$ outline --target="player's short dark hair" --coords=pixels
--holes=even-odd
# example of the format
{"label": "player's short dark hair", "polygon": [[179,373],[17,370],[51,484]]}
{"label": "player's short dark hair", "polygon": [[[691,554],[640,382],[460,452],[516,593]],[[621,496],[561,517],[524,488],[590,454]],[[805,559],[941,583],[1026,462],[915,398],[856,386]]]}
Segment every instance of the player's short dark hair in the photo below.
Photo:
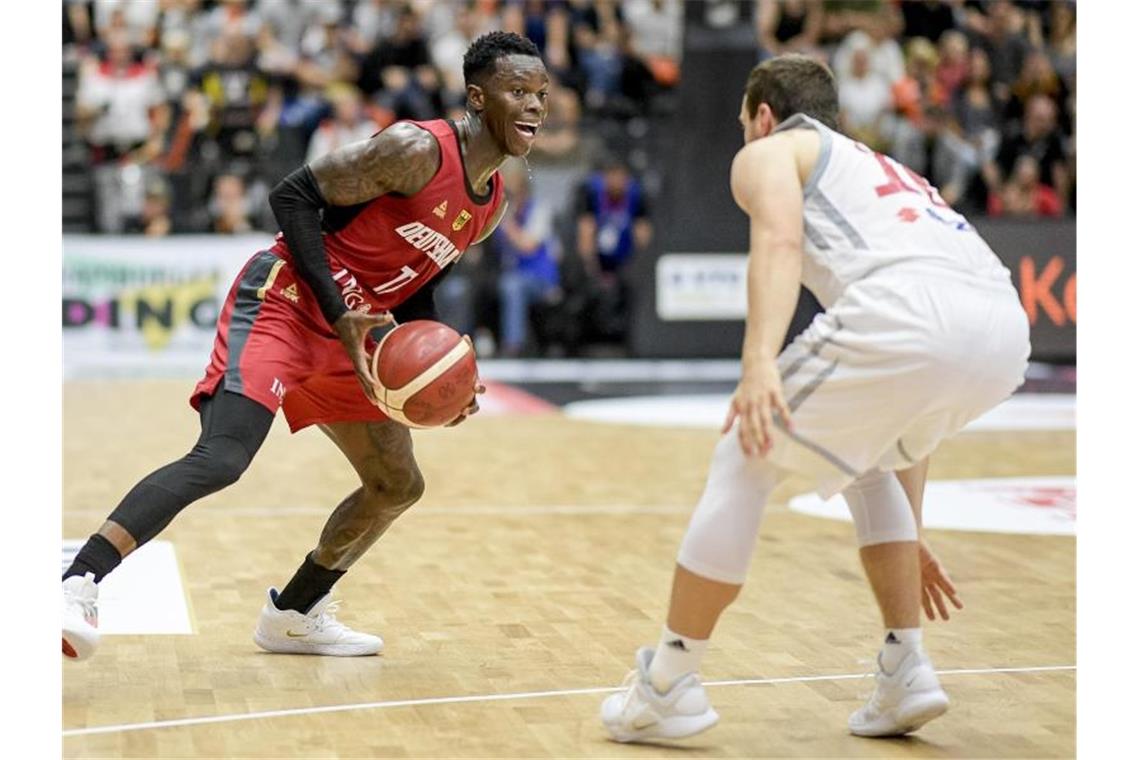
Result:
{"label": "player's short dark hair", "polygon": [[771,58],[755,66],[749,75],[746,86],[745,107],[750,118],[754,118],[761,103],[767,103],[778,120],[782,120],[800,112],[814,118],[831,128],[838,130],[838,91],[834,76],[825,65],[808,56],[797,54],[789,54]]}
{"label": "player's short dark hair", "polygon": [[536,45],[530,40],[514,33],[499,31],[493,31],[480,36],[470,46],[463,57],[463,69],[465,84],[478,84],[494,70],[495,61],[502,57],[513,55],[533,56],[541,59],[541,54]]}

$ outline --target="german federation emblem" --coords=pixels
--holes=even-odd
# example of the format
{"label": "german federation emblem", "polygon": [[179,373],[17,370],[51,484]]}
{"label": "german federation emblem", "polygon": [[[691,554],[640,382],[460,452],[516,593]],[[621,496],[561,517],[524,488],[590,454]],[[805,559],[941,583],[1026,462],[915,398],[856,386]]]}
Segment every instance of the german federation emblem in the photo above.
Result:
{"label": "german federation emblem", "polygon": [[465,209],[460,211],[460,212],[453,222],[452,227],[453,231],[460,231],[473,216]]}

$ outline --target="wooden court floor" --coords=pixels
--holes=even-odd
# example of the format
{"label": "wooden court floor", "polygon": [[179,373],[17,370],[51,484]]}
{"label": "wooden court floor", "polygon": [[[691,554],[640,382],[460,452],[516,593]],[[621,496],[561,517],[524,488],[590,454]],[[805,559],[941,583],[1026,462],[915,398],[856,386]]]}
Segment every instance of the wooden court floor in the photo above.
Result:
{"label": "wooden court floor", "polygon": [[[606,741],[596,716],[603,689],[620,684],[637,645],[655,642],[664,615],[673,557],[702,484],[716,432],[602,425],[551,416],[475,419],[456,429],[418,434],[416,450],[428,483],[428,493],[337,586],[342,621],[385,637],[382,657],[341,659],[261,654],[250,638],[267,586],[283,584],[314,541],[328,510],[356,484],[351,470],[318,430],[290,436],[281,420],[243,481],[189,509],[163,534],[177,549],[198,633],[184,636],[108,636],[93,660],[65,664],[62,696],[65,757],[1067,757],[1075,754],[1075,670],[1045,668],[1075,664],[1075,546],[1072,538],[949,532],[928,534],[958,584],[967,609],[927,628],[927,647],[937,665],[943,677],[953,708],[911,739],[882,741],[850,737],[845,718],[873,688],[868,673],[880,633],[872,597],[861,574],[850,525],[793,514],[782,504],[805,484],[787,483],[770,507],[742,599],[723,617],[702,673],[722,722],[711,731],[675,745],[623,746]],[[197,433],[197,418],[185,405],[187,382],[69,382],[64,391],[64,533],[69,539],[89,535],[139,476],[187,451]],[[1073,474],[1075,436],[1070,432],[965,434],[944,444],[931,465],[933,478]]]}

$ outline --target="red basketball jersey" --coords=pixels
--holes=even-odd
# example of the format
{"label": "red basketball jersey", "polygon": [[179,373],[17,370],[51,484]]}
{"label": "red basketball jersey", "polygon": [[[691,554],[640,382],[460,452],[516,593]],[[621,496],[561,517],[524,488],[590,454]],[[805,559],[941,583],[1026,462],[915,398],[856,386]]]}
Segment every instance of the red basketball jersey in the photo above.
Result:
{"label": "red basketball jersey", "polygon": [[[324,238],[331,274],[341,289],[347,307],[361,311],[388,310],[400,305],[448,264],[456,261],[491,221],[503,197],[502,181],[497,172],[493,175],[487,195],[476,196],[464,172],[458,132],[450,120],[409,122],[431,133],[438,143],[441,161],[438,170],[425,187],[410,197],[388,194],[353,207],[331,207],[325,210]],[[291,262],[291,254],[280,232],[272,252]]]}

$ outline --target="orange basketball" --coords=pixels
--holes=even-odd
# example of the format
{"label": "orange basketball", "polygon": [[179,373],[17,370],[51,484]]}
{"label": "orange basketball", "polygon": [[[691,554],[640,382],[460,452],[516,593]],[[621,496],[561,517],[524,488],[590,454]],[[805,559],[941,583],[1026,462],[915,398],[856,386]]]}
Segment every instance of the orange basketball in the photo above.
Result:
{"label": "orange basketball", "polygon": [[477,370],[474,352],[468,342],[453,329],[441,323],[428,320],[416,320],[399,325],[384,335],[372,356],[372,371],[381,386],[380,408],[389,418],[413,428],[433,428],[452,422],[473,401]]}

